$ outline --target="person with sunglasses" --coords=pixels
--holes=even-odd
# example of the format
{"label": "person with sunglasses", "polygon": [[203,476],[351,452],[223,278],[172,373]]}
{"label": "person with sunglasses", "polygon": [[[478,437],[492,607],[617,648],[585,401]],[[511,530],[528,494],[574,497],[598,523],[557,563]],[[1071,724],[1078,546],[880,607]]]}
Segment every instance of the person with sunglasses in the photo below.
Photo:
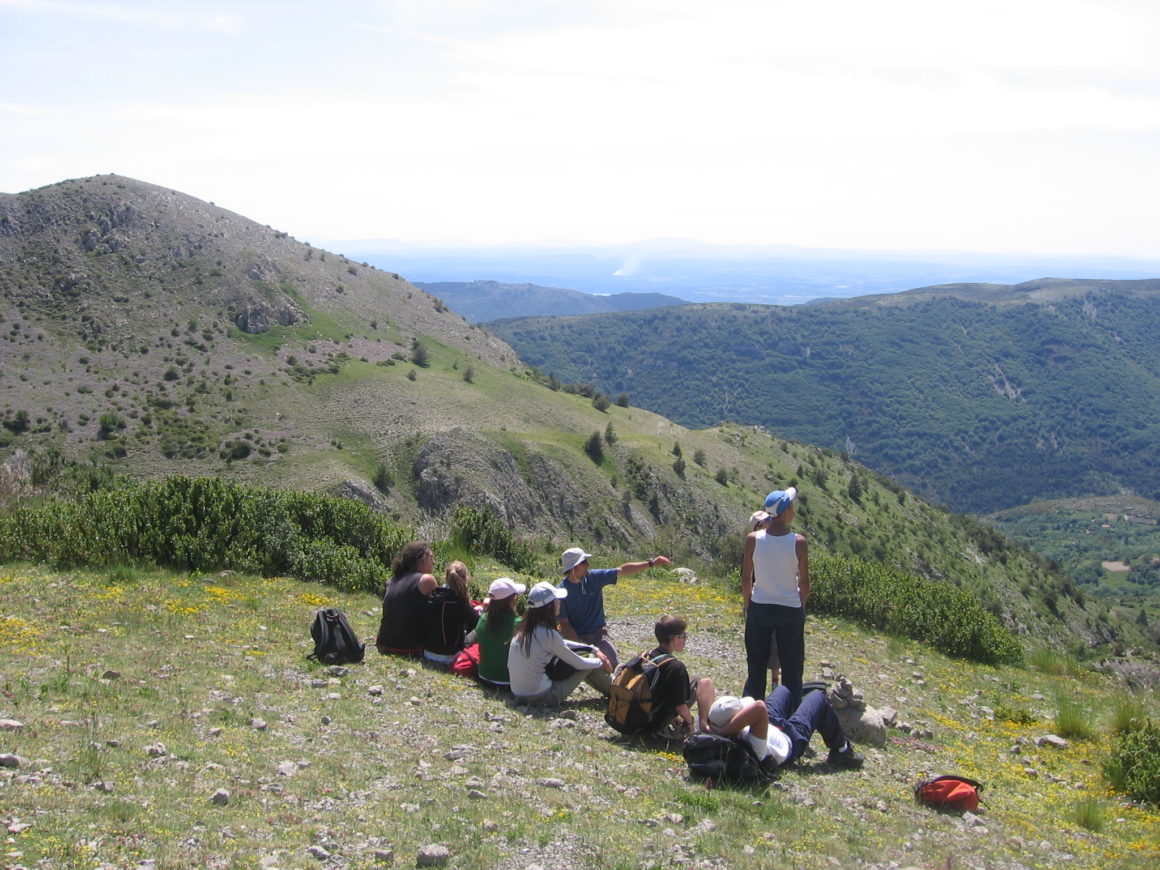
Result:
{"label": "person with sunglasses", "polygon": [[[683,740],[698,730],[708,731],[707,716],[715,695],[714,683],[707,677],[690,677],[686,667],[676,656],[684,651],[687,643],[687,622],[682,618],[664,614],[655,622],[654,631],[658,646],[647,655],[652,662],[658,663],[655,682],[649,686],[653,710],[650,728],[645,730],[667,740]],[[694,721],[691,706],[696,701],[698,720]]]}
{"label": "person with sunglasses", "polygon": [[[561,559],[564,577],[557,587],[568,591],[567,596],[560,601],[559,630],[566,639],[592,646],[600,650],[612,664],[611,674],[619,663],[618,653],[607,629],[603,595],[604,587],[616,584],[620,575],[630,576],[656,566],[670,565],[669,557],[658,555],[644,561],[628,562],[612,569],[591,569],[589,562],[591,555],[578,546],[564,550]],[[611,677],[606,676],[589,683],[607,696],[611,687]]]}

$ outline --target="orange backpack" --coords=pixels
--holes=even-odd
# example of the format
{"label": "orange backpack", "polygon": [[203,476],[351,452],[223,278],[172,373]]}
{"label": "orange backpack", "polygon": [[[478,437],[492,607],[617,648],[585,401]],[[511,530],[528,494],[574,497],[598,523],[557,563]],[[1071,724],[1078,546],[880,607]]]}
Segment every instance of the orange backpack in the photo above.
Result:
{"label": "orange backpack", "polygon": [[950,775],[942,775],[921,780],[914,787],[915,799],[919,802],[941,810],[960,811],[977,811],[983,784],[966,777]]}

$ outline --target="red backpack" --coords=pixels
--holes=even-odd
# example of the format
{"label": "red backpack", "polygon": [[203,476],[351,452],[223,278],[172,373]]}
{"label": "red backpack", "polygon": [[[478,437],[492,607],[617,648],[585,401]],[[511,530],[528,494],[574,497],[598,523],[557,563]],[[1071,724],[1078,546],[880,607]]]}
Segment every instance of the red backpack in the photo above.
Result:
{"label": "red backpack", "polygon": [[942,810],[959,811],[977,811],[983,784],[963,776],[943,775],[920,780],[914,788],[915,798],[918,802]]}
{"label": "red backpack", "polygon": [[459,652],[449,667],[449,671],[454,674],[474,679],[478,677],[479,651],[479,644],[472,644]]}

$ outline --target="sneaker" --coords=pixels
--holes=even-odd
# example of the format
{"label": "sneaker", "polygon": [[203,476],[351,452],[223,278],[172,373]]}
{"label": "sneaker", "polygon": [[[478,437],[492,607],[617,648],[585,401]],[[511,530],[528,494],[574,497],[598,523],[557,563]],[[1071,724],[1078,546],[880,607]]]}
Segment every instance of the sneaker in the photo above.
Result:
{"label": "sneaker", "polygon": [[861,768],[865,760],[864,756],[856,752],[853,746],[847,741],[846,748],[842,750],[830,749],[827,760],[829,764],[850,769]]}

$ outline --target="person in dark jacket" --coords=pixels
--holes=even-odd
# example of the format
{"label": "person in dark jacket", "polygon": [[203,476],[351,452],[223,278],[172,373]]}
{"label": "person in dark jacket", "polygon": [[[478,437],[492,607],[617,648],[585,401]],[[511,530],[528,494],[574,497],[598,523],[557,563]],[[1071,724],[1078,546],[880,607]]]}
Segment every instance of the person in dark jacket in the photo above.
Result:
{"label": "person in dark jacket", "polygon": [[432,573],[434,566],[434,553],[426,541],[412,541],[404,546],[392,564],[392,575],[386,586],[383,602],[383,613],[375,645],[381,654],[421,655],[423,651],[424,633],[427,600],[438,584]]}
{"label": "person in dark jacket", "polygon": [[425,660],[446,667],[464,647],[467,633],[476,627],[480,615],[472,605],[469,594],[470,571],[462,561],[452,561],[446,571],[444,584],[433,590],[427,600],[424,630],[423,655]]}

